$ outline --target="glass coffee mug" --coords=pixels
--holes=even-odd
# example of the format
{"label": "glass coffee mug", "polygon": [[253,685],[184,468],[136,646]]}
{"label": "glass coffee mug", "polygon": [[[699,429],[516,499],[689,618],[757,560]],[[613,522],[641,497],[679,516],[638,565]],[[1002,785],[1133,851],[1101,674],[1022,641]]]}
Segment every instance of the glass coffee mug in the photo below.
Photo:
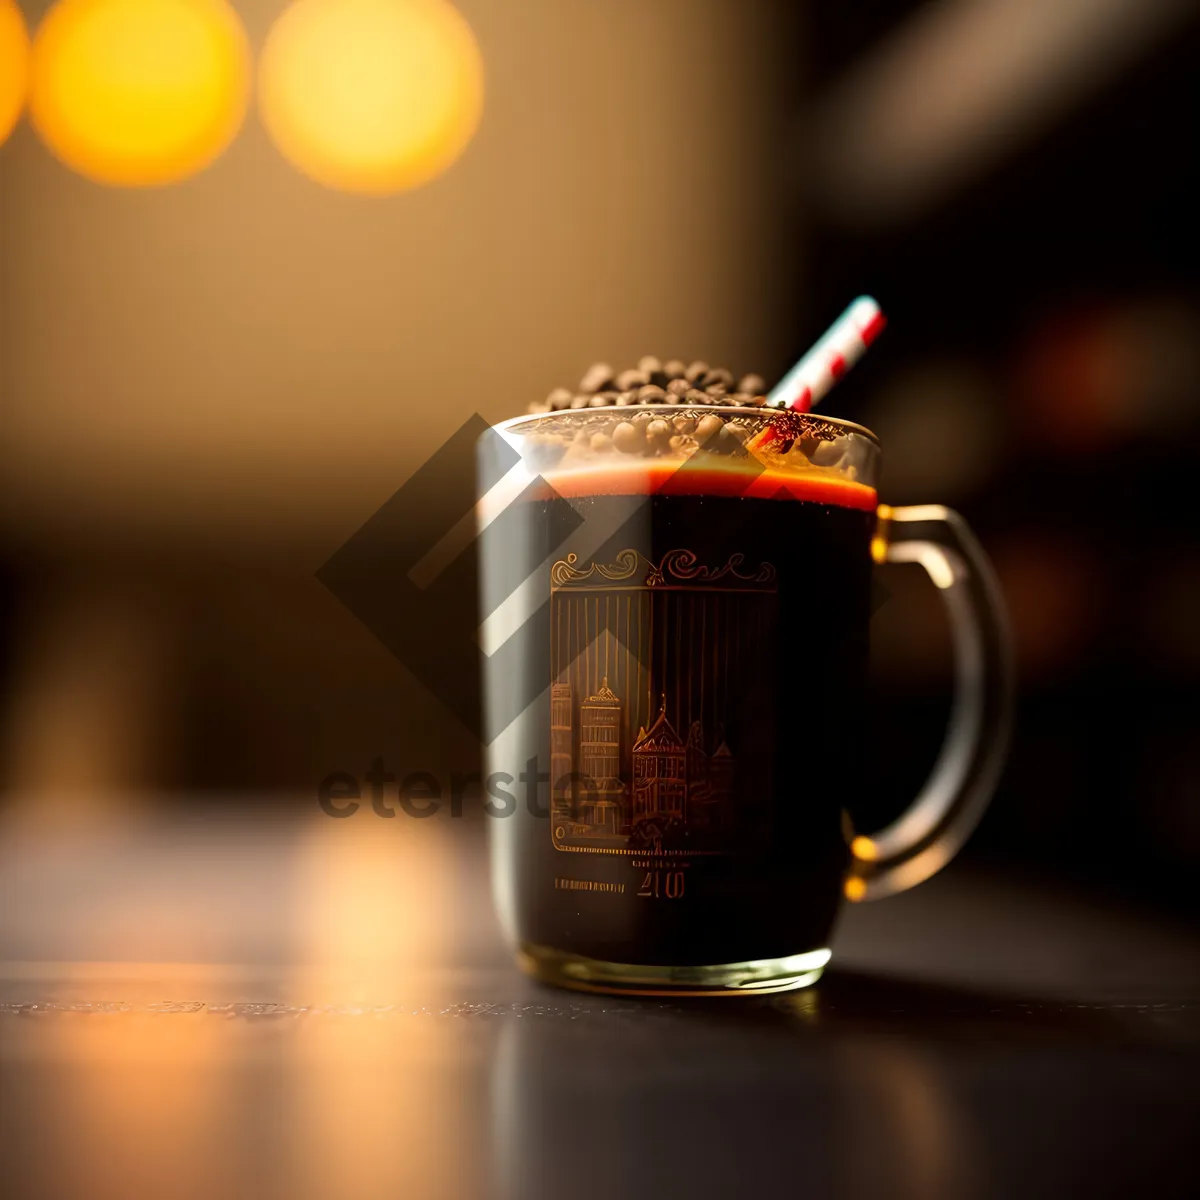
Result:
{"label": "glass coffee mug", "polygon": [[[481,439],[480,566],[488,790],[514,801],[490,824],[494,897],[501,922],[523,969],[544,981],[589,990],[651,994],[757,994],[814,983],[830,958],[830,937],[841,899],[870,900],[911,887],[944,866],[974,828],[991,796],[1007,745],[1013,689],[1006,619],[993,571],[962,518],[940,506],[893,508],[877,503],[880,445],[870,430],[845,421],[758,408],[659,406],[561,411],[506,421]],[[919,562],[945,598],[956,654],[954,703],[946,741],[925,788],[899,820],[872,835],[854,834],[845,815],[864,786],[866,685],[873,563]]]}

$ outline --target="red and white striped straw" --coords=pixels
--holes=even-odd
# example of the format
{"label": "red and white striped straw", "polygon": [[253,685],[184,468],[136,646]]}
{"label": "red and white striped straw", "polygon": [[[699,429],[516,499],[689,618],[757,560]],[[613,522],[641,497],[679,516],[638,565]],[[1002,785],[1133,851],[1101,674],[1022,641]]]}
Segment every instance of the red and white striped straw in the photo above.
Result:
{"label": "red and white striped straw", "polygon": [[862,296],[855,300],[803,357],[783,378],[770,393],[766,402],[767,406],[803,412],[815,407],[833,386],[860,357],[886,325],[886,319],[876,301],[872,297]]}

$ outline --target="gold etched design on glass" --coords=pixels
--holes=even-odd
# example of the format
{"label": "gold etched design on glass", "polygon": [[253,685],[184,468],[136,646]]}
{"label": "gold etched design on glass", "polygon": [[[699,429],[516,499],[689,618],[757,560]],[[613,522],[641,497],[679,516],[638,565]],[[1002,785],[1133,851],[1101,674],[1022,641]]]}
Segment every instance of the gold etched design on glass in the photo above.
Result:
{"label": "gold etched design on glass", "polygon": [[777,572],[772,564],[763,562],[753,574],[742,573],[740,569],[745,557],[742,553],[733,553],[724,566],[714,569],[698,562],[695,554],[691,550],[680,549],[668,552],[657,566],[652,566],[646,577],[646,584],[650,587],[666,586],[672,581],[699,581],[712,583],[725,579],[751,583],[774,584]]}
{"label": "gold etched design on glass", "polygon": [[777,570],[771,562],[747,563],[742,553],[708,564],[690,549],[669,550],[655,563],[631,549],[621,551],[612,563],[581,562],[571,553],[551,568],[551,834],[554,847],[563,852],[689,857],[736,853],[768,833],[769,814],[762,798],[771,794],[771,755],[751,752],[738,742],[753,736],[755,697],[764,722],[769,719],[775,657],[764,650],[777,621]]}
{"label": "gold etched design on glass", "polygon": [[563,587],[590,579],[595,575],[607,581],[622,581],[632,578],[637,571],[640,557],[635,550],[627,549],[618,553],[614,563],[608,564],[593,562],[585,569],[578,569],[573,565],[578,561],[575,553],[569,553],[565,560],[558,560],[551,569],[552,587]]}

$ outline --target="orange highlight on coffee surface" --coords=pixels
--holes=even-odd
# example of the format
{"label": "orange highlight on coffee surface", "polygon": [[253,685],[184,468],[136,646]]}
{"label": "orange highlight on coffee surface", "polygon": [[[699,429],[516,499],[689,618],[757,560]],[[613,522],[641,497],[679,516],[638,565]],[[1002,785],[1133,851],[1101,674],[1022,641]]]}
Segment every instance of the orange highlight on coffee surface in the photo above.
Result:
{"label": "orange highlight on coffee surface", "polygon": [[592,462],[575,468],[543,470],[542,478],[561,497],[581,497],[599,495],[670,495],[725,496],[806,501],[869,511],[875,510],[878,502],[875,488],[830,473],[789,471],[762,467],[756,460],[722,459],[711,464],[699,465],[693,460],[652,459],[639,462],[605,463]]}

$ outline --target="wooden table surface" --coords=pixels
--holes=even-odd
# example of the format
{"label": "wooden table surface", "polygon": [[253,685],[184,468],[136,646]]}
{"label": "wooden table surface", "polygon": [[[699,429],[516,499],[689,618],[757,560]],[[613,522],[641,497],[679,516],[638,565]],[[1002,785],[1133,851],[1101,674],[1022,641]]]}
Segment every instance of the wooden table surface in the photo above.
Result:
{"label": "wooden table surface", "polygon": [[846,911],[835,944],[835,965],[816,988],[770,999],[679,1002],[622,1000],[542,989],[511,968],[489,911],[481,830],[469,822],[334,821],[224,806],[220,809],[92,815],[68,821],[0,820],[0,1165],[7,1195],[23,1197],[390,1197],[520,1198],[767,1195],[929,1197],[1178,1196],[1200,1194],[1193,1146],[1200,1131],[1200,941],[1192,929],[1080,898],[1071,892],[955,867],[908,895]]}

